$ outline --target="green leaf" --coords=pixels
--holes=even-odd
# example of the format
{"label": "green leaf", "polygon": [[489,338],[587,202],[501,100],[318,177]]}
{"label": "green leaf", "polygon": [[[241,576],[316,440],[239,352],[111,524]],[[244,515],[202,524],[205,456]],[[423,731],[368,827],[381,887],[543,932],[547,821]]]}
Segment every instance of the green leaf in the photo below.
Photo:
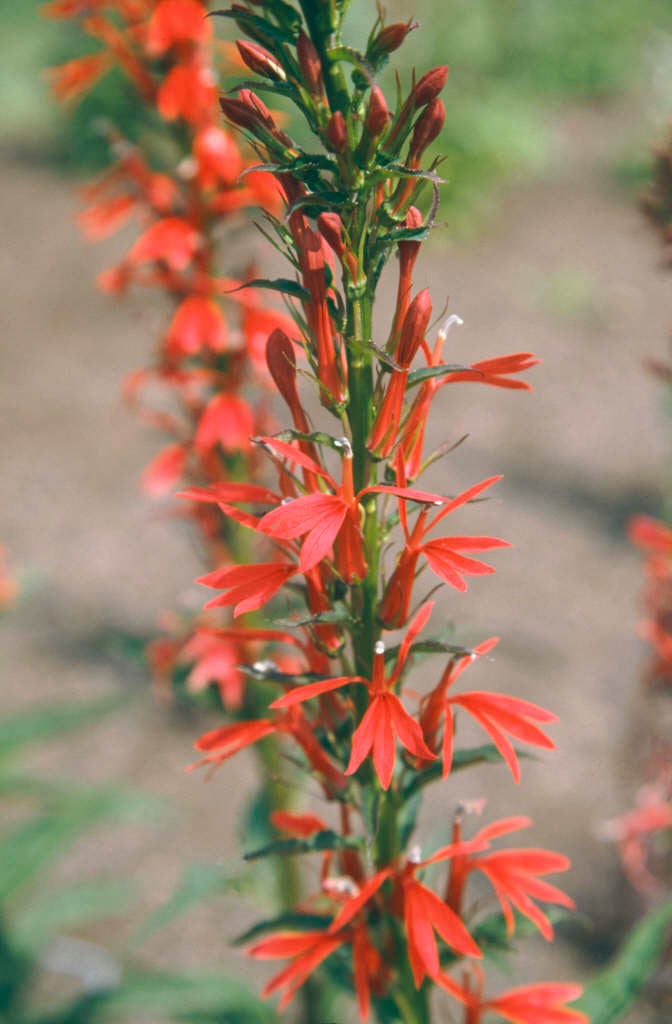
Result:
{"label": "green leaf", "polygon": [[[478,747],[461,749],[454,752],[451,773],[477,764],[494,763],[503,763],[502,756],[493,744],[486,744]],[[403,799],[408,799],[415,793],[429,783],[441,777],[442,773],[442,761],[435,761],[427,768],[420,772],[414,772],[409,781],[403,789]],[[522,758],[530,756],[526,752],[516,750],[516,756]]]}
{"label": "green leaf", "polygon": [[588,1014],[593,1024],[611,1024],[619,1019],[635,1002],[658,967],[672,935],[672,898],[646,915],[631,932],[613,963],[588,984],[582,997],[572,1006]]}
{"label": "green leaf", "polygon": [[266,43],[269,39],[279,43],[287,43],[292,44],[297,36],[300,25],[300,20],[297,29],[277,27],[265,19],[237,7],[237,10],[215,10],[210,12],[210,17],[221,17],[233,19],[243,30],[247,30],[253,39],[263,36]]}
{"label": "green leaf", "polygon": [[309,292],[295,280],[286,278],[280,278],[276,279],[256,279],[248,281],[227,293],[234,293],[245,288],[254,288],[271,290],[303,300],[306,300],[310,298]]}
{"label": "green leaf", "polygon": [[476,378],[479,375],[471,369],[471,367],[458,364],[444,364],[436,366],[421,368],[409,374],[407,385],[409,389],[427,380],[439,377],[447,376],[453,373],[468,371],[472,372]]}
{"label": "green leaf", "polygon": [[0,719],[0,757],[4,757],[9,753],[27,745],[47,741],[92,722],[97,722],[101,717],[121,708],[128,701],[126,696],[116,695],[95,701],[62,703],[20,712]]}
{"label": "green leaf", "polygon": [[[77,1005],[73,1006],[71,1017],[57,1019],[79,1021],[94,1024],[106,1021],[133,1020],[134,1024],[145,1020],[153,1024],[159,1019],[186,1021],[205,1018],[219,1021],[223,1024],[271,1024],[278,1019],[272,1009],[263,1003],[240,982],[220,974],[179,975],[146,971],[132,971],[127,974],[115,989],[82,998],[80,1004],[85,1013],[75,1016]],[[51,1024],[54,1018],[51,1014],[42,1018],[43,1024]]]}
{"label": "green leaf", "polygon": [[314,931],[328,928],[332,921],[332,915],[308,914],[298,912],[288,911],[269,919],[264,920],[257,923],[233,940],[235,945],[240,945],[248,943],[262,935],[272,931],[286,929],[300,931]]}
{"label": "green leaf", "polygon": [[212,864],[191,864],[187,868],[178,887],[170,898],[150,915],[137,929],[132,939],[133,945],[141,944],[156,932],[164,928],[177,917],[187,912],[195,905],[207,899],[222,895],[235,886],[237,879],[225,873],[220,866]]}
{"label": "green leaf", "polygon": [[349,849],[360,849],[363,844],[361,838],[353,836],[343,836],[331,830],[323,830],[306,839],[297,838],[279,839],[259,849],[244,854],[244,860],[250,861],[273,855],[288,856],[313,852]]}
{"label": "green leaf", "polygon": [[348,610],[345,606],[340,606],[333,609],[310,616],[294,619],[284,619],[274,620],[276,625],[286,628],[295,628],[309,625],[330,624],[349,624],[354,621]]}
{"label": "green leaf", "polygon": [[149,798],[123,792],[98,790],[59,801],[57,807],[16,827],[2,837],[0,844],[0,904],[14,896],[34,880],[62,851],[82,834],[110,816],[115,819],[128,815],[146,818],[148,809],[156,805]]}
{"label": "green leaf", "polygon": [[57,931],[65,931],[97,919],[122,913],[126,910],[129,902],[128,885],[117,880],[104,881],[99,880],[94,883],[80,884],[70,887],[62,887],[50,894],[41,894],[35,902],[14,916],[12,924],[12,940],[19,949],[31,950],[38,947]]}

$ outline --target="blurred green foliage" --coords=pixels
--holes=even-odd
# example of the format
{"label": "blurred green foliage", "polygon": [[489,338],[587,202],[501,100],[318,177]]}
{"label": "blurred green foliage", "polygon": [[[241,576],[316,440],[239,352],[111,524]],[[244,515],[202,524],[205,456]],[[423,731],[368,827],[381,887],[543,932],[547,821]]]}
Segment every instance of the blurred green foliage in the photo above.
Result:
{"label": "blurred green foliage", "polygon": [[[397,56],[405,65],[404,76],[414,64],[421,70],[433,63],[450,62],[452,75],[446,92],[447,122],[439,148],[448,155],[442,169],[451,186],[444,190],[452,227],[468,221],[476,207],[483,213],[489,209],[494,183],[508,175],[540,166],[548,152],[548,115],[558,103],[606,98],[634,90],[642,94],[664,64],[672,65],[672,4],[665,0],[423,0],[387,2],[388,21],[413,16],[422,23]],[[0,86],[4,100],[0,116],[0,136],[43,147],[47,144],[69,168],[89,171],[106,163],[105,143],[95,126],[105,117],[120,125],[128,136],[135,139],[141,126],[139,108],[121,75],[109,74],[83,104],[64,115],[49,96],[41,70],[85,51],[86,47],[74,24],[49,22],[38,15],[38,0],[0,0],[3,52],[0,64]],[[352,43],[365,39],[376,11],[373,0],[353,0],[349,29]]]}

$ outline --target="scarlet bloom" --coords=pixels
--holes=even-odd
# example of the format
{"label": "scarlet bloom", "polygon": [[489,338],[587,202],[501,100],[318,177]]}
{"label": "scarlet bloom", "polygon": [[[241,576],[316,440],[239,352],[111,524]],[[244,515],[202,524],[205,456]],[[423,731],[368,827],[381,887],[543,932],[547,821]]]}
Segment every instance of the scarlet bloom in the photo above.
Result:
{"label": "scarlet bloom", "polygon": [[201,186],[207,189],[216,187],[220,182],[228,186],[233,186],[242,170],[243,162],[238,148],[231,135],[222,128],[215,125],[208,125],[199,131],[194,138],[193,151],[198,164],[198,176]]}
{"label": "scarlet bloom", "polygon": [[203,348],[208,348],[214,352],[223,351],[227,345],[226,323],[220,309],[212,299],[204,295],[195,294],[187,297],[178,307],[169,328],[166,341],[170,355],[193,355]]}
{"label": "scarlet bloom", "polygon": [[194,447],[201,453],[207,452],[219,445],[225,452],[244,451],[249,449],[251,436],[254,432],[254,414],[249,404],[236,394],[220,393],[210,400],[201,416],[194,439]]}
{"label": "scarlet bloom", "polygon": [[184,270],[193,257],[199,245],[200,237],[196,229],[187,221],[178,217],[168,217],[155,222],[137,239],[128,256],[129,263],[140,264],[151,262],[164,262],[173,270]]}
{"label": "scarlet bloom", "polygon": [[[413,529],[409,528],[407,512],[402,502],[399,507],[401,524],[405,537],[405,545],[395,570],[387,585],[380,608],[380,619],[391,629],[403,624],[407,618],[419,556],[423,554],[433,572],[445,582],[462,592],[466,591],[467,585],[463,577],[467,575],[481,575],[495,572],[492,567],[480,561],[463,555],[462,551],[478,551],[511,545],[507,542],[497,538],[482,536],[453,536],[430,540],[425,540],[426,535],[444,518],[457,508],[472,500],[502,477],[494,476],[474,485],[452,499],[442,499],[443,507],[434,517],[428,520],[430,510],[427,506],[419,514]],[[405,484],[402,462],[398,459],[397,464],[400,471],[401,483]]]}
{"label": "scarlet bloom", "polygon": [[496,1013],[513,1024],[591,1024],[587,1015],[566,1005],[579,998],[584,990],[577,984],[544,982],[523,986],[507,991],[492,999],[484,999],[482,990],[483,982],[482,972],[478,971],[476,987],[471,984],[472,979],[466,976],[463,987],[443,973],[435,979],[447,991],[467,1007],[466,1024],[481,1024],[484,1013]]}
{"label": "scarlet bloom", "polygon": [[537,724],[558,721],[557,716],[531,702],[517,698],[483,691],[474,691],[457,695],[447,696],[448,690],[470,664],[477,658],[486,654],[496,646],[499,638],[490,638],[475,648],[472,654],[450,662],[437,686],[425,700],[421,716],[423,732],[431,747],[437,748],[440,729],[443,728],[442,752],[444,777],[450,773],[452,763],[454,731],[453,708],[460,707],[472,716],[489,735],[510,769],[515,782],[520,782],[520,768],[516,753],[506,733],[521,741],[547,749],[554,749],[554,744]]}
{"label": "scarlet bloom", "polygon": [[187,457],[187,448],[182,444],[172,444],[163,449],[149,464],[145,469],[141,478],[141,487],[144,492],[154,497],[160,497],[170,493],[174,488],[182,475]]}
{"label": "scarlet bloom", "polygon": [[336,566],[342,577],[352,583],[365,577],[367,568],[364,556],[360,523],[359,502],[368,493],[392,494],[402,499],[425,503],[441,503],[445,501],[441,496],[407,488],[382,485],[367,487],[355,494],[352,473],[352,451],[346,439],[341,442],[344,453],[342,464],[342,481],[341,486],[316,462],[295,448],[274,438],[259,439],[279,455],[295,462],[326,481],[334,489],[332,494],[321,491],[301,496],[267,513],[259,523],[259,530],[274,538],[288,540],[304,536],[299,562],[299,571],[307,571],[329,556],[333,545],[337,545]]}
{"label": "scarlet bloom", "polygon": [[228,591],[205,604],[205,609],[234,605],[234,616],[256,610],[271,599],[297,570],[293,564],[274,562],[251,565],[235,565],[216,570],[201,577],[196,581],[207,586]]}
{"label": "scarlet bloom", "polygon": [[374,765],[382,787],[387,791],[391,783],[396,757],[396,737],[413,756],[433,760],[435,756],[424,742],[420,726],[405,709],[392,689],[399,680],[415,638],[426,623],[433,605],[429,602],[417,613],[402,642],[393,671],[389,677],[385,677],[384,645],[379,641],[375,648],[372,677],[370,681],[358,676],[343,676],[296,687],[271,704],[271,708],[288,708],[309,699],[351,684],[363,684],[369,688],[370,703],[352,738],[351,756],[345,774],[350,775],[355,773],[371,751]]}
{"label": "scarlet bloom", "polygon": [[199,0],[161,0],[151,17],[147,33],[147,51],[154,56],[161,55],[175,45],[206,40],[211,35],[211,26],[207,18],[207,10]]}
{"label": "scarlet bloom", "polygon": [[76,99],[93,87],[102,76],[111,66],[111,57],[106,51],[100,52],[73,59],[47,72],[50,79],[53,92],[59,100],[66,102]]}
{"label": "scarlet bloom", "polygon": [[157,105],[160,115],[167,120],[175,120],[180,118],[191,123],[197,123],[210,113],[216,98],[216,91],[214,79],[210,69],[195,62],[189,64],[177,65],[170,71],[160,86],[157,99]]}
{"label": "scarlet bloom", "polygon": [[[459,851],[452,861],[447,896],[447,902],[457,914],[461,913],[464,890],[469,874],[474,871],[481,871],[491,884],[500,903],[509,933],[513,933],[515,926],[514,907],[534,924],[548,941],[553,938],[553,928],[547,916],[533,900],[539,900],[572,909],[575,905],[573,900],[559,889],[537,876],[568,870],[571,865],[568,857],[541,848],[510,848],[498,851],[472,854]],[[531,819],[522,816],[502,819],[487,826],[471,839],[477,850],[487,848],[493,839],[531,825]],[[454,826],[453,839],[460,841],[460,824],[459,818]]]}
{"label": "scarlet bloom", "polygon": [[136,204],[134,197],[127,194],[122,194],[99,201],[77,215],[78,224],[87,238],[95,241],[104,239],[118,230],[128,221]]}

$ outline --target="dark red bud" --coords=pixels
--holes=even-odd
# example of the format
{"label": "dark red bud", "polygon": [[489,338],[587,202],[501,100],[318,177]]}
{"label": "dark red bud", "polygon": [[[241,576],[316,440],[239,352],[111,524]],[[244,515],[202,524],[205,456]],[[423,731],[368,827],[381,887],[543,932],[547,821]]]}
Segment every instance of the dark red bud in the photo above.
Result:
{"label": "dark red bud", "polygon": [[384,95],[378,86],[374,86],[371,91],[368,107],[365,120],[365,128],[368,135],[371,139],[377,139],[388,126],[390,121],[390,115]]}
{"label": "dark red bud", "polygon": [[335,213],[322,212],[317,219],[317,225],[320,233],[330,247],[339,258],[345,253],[346,248],[343,240],[343,236],[342,232],[343,228],[341,219],[339,215]]}
{"label": "dark red bud", "polygon": [[341,154],[347,148],[347,130],[344,117],[340,111],[336,111],[329,120],[326,131],[327,139],[333,151]]}
{"label": "dark red bud", "polygon": [[241,89],[238,93],[238,99],[244,104],[257,113],[259,117],[269,129],[275,128],[275,124],[269,110],[263,102],[255,93],[248,89]]}
{"label": "dark red bud", "polygon": [[272,54],[260,45],[242,40],[237,40],[236,45],[243,61],[251,71],[276,81],[286,81],[285,71]]}
{"label": "dark red bud", "polygon": [[440,98],[435,98],[426,108],[420,116],[415,124],[410,147],[411,158],[417,160],[428,147],[439,135],[444,125],[446,114],[445,106]]}
{"label": "dark red bud", "polygon": [[249,106],[243,103],[239,100],[226,97],[220,97],[219,102],[222,111],[229,121],[241,128],[253,131],[259,126],[260,120],[257,113],[251,110]]}
{"label": "dark red bud", "polygon": [[292,344],[286,334],[277,327],[268,338],[266,348],[266,360],[269,371],[276,386],[290,409],[294,410],[299,404],[296,382],[296,361]]}
{"label": "dark red bud", "polygon": [[374,62],[378,60],[383,56],[392,53],[401,46],[409,32],[418,27],[419,27],[419,22],[410,19],[408,23],[394,23],[383,28],[373,41],[369,48],[367,56]]}
{"label": "dark red bud", "polygon": [[414,87],[409,98],[412,105],[416,110],[432,102],[440,93],[444,87],[448,76],[449,70],[448,66],[439,66],[428,71],[420,78]]}
{"label": "dark red bud", "polygon": [[318,96],[323,95],[322,65],[317,51],[313,43],[305,33],[300,32],[297,42],[297,57],[304,85],[312,96]]}

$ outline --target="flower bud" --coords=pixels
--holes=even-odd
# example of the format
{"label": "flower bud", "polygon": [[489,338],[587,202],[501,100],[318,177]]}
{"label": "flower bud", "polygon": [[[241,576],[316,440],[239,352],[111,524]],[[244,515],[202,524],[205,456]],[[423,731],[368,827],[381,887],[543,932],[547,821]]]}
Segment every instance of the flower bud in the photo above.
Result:
{"label": "flower bud", "polygon": [[317,51],[311,40],[304,32],[300,32],[297,42],[297,57],[303,81],[310,95],[315,97],[324,95],[322,75],[322,65]]}
{"label": "flower bud", "polygon": [[344,117],[340,111],[335,111],[331,117],[327,125],[326,132],[327,139],[333,151],[339,153],[344,152],[347,146],[347,131]]}
{"label": "flower bud", "polygon": [[418,119],[415,125],[411,141],[409,156],[412,163],[418,163],[424,152],[439,135],[444,125],[446,114],[445,107],[441,99],[437,98],[430,102]]}
{"label": "flower bud", "polygon": [[341,219],[339,215],[335,213],[322,212],[317,219],[317,225],[321,235],[340,260],[346,250],[345,244],[343,240],[343,227]]}
{"label": "flower bud", "polygon": [[367,58],[374,64],[393,52],[401,46],[409,32],[418,27],[419,23],[412,19],[407,23],[394,23],[383,28],[372,42],[367,52]]}
{"label": "flower bud", "polygon": [[409,101],[413,108],[416,110],[432,102],[440,93],[444,87],[448,76],[449,68],[444,65],[431,69],[420,78],[414,87],[409,97]]}
{"label": "flower bud", "polygon": [[236,45],[242,60],[251,71],[275,81],[286,81],[285,71],[272,54],[262,46],[242,40],[237,40]]}
{"label": "flower bud", "polygon": [[375,140],[386,130],[390,122],[390,115],[384,95],[378,86],[374,86],[371,91],[368,107],[365,120],[365,129],[370,139]]}
{"label": "flower bud", "polygon": [[412,301],[403,322],[399,344],[395,353],[395,358],[402,368],[407,368],[411,363],[417,351],[425,336],[432,312],[432,305],[429,289],[425,288]]}

